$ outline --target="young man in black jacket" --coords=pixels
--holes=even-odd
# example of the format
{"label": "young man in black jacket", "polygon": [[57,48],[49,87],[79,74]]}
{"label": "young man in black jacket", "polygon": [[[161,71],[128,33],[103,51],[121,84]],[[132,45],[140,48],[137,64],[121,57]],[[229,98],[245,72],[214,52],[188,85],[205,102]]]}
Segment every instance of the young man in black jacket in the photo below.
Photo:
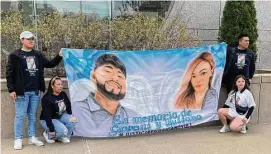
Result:
{"label": "young man in black jacket", "polygon": [[254,74],[255,70],[255,58],[254,54],[252,50],[248,49],[249,43],[249,38],[247,34],[240,34],[238,37],[238,47],[228,46],[227,52],[225,70],[224,68],[223,83],[227,89],[227,93],[229,93],[233,85],[233,82],[236,76],[240,75],[244,75],[246,78],[249,84],[250,84]]}
{"label": "young man in black jacket", "polygon": [[14,149],[18,150],[22,148],[23,126],[23,122],[27,114],[28,116],[28,137],[29,135],[28,144],[34,144],[37,146],[41,146],[45,144],[36,138],[36,116],[40,98],[40,91],[45,92],[44,68],[51,68],[59,64],[62,59],[62,53],[61,49],[59,53],[53,60],[49,60],[41,53],[33,49],[35,36],[30,31],[25,31],[20,34],[20,40],[22,44],[22,48],[18,49],[11,53],[8,58],[8,62],[6,72],[6,77],[8,90],[10,94],[10,98],[14,100],[15,104],[14,134],[15,139],[14,144]]}

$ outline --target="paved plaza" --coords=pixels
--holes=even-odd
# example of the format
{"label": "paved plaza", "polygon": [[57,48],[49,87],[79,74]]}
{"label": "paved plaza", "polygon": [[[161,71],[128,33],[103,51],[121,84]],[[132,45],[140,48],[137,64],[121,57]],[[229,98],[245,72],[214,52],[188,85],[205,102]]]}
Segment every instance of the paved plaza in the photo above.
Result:
{"label": "paved plaza", "polygon": [[[2,139],[1,145],[2,150],[2,154],[10,154],[14,153],[27,154],[271,154],[271,124],[259,124],[257,125],[250,125],[247,134],[242,134],[230,132],[224,134],[218,133],[219,128],[218,126],[199,128],[192,128],[167,132],[129,137],[122,138],[90,139],[76,137],[72,139],[70,144],[63,144],[58,142],[54,144],[46,144],[42,147],[36,147],[32,145],[28,145],[26,139],[24,139],[24,149],[17,151],[13,150],[13,139]],[[44,141],[43,137],[39,138]]]}

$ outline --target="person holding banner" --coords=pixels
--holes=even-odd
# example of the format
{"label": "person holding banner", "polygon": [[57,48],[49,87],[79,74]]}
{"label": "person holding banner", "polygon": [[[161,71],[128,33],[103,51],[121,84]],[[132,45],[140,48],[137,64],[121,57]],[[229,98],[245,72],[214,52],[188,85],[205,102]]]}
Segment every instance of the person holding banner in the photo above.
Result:
{"label": "person holding banner", "polygon": [[40,117],[40,121],[41,125],[45,130],[43,134],[44,137],[48,144],[49,143],[54,143],[56,139],[57,140],[60,141],[64,143],[69,143],[73,128],[77,122],[77,118],[73,116],[72,115],[71,104],[69,99],[67,95],[63,90],[63,84],[61,78],[60,78],[56,76],[51,79],[49,83],[47,92],[46,92],[41,101],[42,105],[42,109]]}
{"label": "person holding banner", "polygon": [[7,87],[10,94],[9,95],[12,100],[14,100],[15,109],[14,128],[14,150],[21,150],[23,147],[23,135],[24,121],[26,116],[28,116],[28,144],[39,146],[43,146],[45,144],[36,137],[36,117],[38,109],[40,98],[40,94],[45,91],[44,68],[53,68],[61,62],[62,58],[62,48],[59,52],[54,58],[50,60],[45,57],[40,51],[34,50],[35,40],[36,36],[32,32],[28,31],[23,31],[20,35],[20,40],[22,44],[22,47],[10,53],[8,57],[8,62],[6,68],[6,73]]}
{"label": "person holding banner", "polygon": [[[229,94],[225,104],[224,107],[219,109],[218,112],[219,117],[223,125],[223,126],[219,131],[219,132],[224,133],[232,130],[238,132],[242,133],[246,133],[246,124],[247,124],[256,105],[252,94],[249,89],[249,85],[248,81],[245,76],[241,75],[239,75],[235,78],[234,83],[235,83],[232,90]],[[228,118],[231,122],[230,121],[230,126],[228,126],[227,121]]]}
{"label": "person holding banner", "polygon": [[119,101],[125,97],[126,91],[126,68],[122,61],[114,54],[103,54],[96,59],[94,68],[91,72],[90,76],[91,80],[87,79],[80,79],[74,82],[70,87],[71,100],[72,104],[72,109],[74,114],[79,120],[78,124],[74,130],[74,136],[97,137],[108,137],[110,134],[112,125],[116,119],[123,120],[128,124],[128,119],[138,115],[136,112],[121,105]]}
{"label": "person holding banner", "polygon": [[199,110],[206,109],[217,110],[218,95],[215,89],[211,87],[212,79],[214,72],[215,64],[214,59],[211,53],[207,52],[202,52],[199,56],[194,59],[189,65],[185,73],[182,78],[182,82],[181,87],[177,95],[175,102],[175,108],[180,109],[190,109]]}

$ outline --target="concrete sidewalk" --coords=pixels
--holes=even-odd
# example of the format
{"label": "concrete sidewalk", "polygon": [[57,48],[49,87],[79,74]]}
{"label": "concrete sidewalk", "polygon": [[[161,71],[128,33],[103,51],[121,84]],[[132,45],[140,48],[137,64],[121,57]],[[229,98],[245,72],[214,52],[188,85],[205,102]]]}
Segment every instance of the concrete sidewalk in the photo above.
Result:
{"label": "concrete sidewalk", "polygon": [[[54,144],[50,144],[46,143],[44,147],[37,147],[27,144],[27,139],[24,139],[24,149],[17,151],[13,150],[13,139],[2,139],[1,146],[1,153],[4,154],[18,153],[33,154],[39,153],[44,154],[107,154],[148,154],[191,154],[236,154],[234,153],[243,154],[271,154],[271,124],[266,125],[262,124],[263,125],[250,125],[247,134],[243,134],[230,132],[225,134],[217,133],[220,127],[190,128],[185,130],[181,130],[145,135],[130,137],[110,139],[89,139],[74,137],[70,144],[63,144],[58,142]],[[40,139],[45,140],[41,136]]]}

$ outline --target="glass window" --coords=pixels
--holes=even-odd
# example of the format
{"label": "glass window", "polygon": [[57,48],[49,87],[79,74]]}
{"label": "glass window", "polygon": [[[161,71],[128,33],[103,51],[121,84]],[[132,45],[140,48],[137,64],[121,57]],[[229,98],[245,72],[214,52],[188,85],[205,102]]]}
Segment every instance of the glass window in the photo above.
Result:
{"label": "glass window", "polygon": [[94,14],[100,19],[109,16],[109,2],[107,1],[55,1],[45,0],[43,1],[38,1],[36,2],[37,6],[37,13],[39,14],[43,11],[50,12],[57,11],[61,13],[62,14],[73,14],[81,12],[87,16],[90,16]]}
{"label": "glass window", "polygon": [[144,14],[157,17],[159,16],[161,17],[165,17],[165,15],[168,10],[171,3],[171,1],[148,1],[144,0],[136,1],[126,0],[122,0],[124,1],[113,1],[114,4],[112,6],[113,13],[113,17],[124,16],[129,16],[133,15],[138,11]]}

